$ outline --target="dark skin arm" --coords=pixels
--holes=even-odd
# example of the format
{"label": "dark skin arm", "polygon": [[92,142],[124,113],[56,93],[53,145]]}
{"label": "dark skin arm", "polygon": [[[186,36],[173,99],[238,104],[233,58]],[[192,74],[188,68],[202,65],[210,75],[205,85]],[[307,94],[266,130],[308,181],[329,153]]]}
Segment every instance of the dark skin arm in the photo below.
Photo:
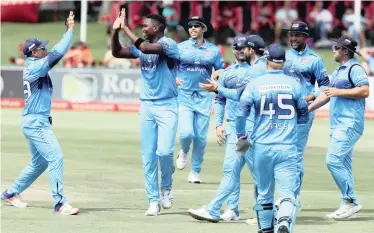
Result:
{"label": "dark skin arm", "polygon": [[130,47],[124,47],[120,44],[119,39],[119,29],[115,30],[112,36],[111,44],[112,52],[113,56],[117,58],[134,58],[129,48]]}

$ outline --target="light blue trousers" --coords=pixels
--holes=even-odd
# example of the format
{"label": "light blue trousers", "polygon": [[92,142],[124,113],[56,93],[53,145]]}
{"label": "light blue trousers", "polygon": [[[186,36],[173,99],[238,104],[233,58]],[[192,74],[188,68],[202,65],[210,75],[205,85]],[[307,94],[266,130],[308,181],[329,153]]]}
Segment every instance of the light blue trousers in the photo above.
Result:
{"label": "light blue trousers", "polygon": [[353,201],[355,204],[359,204],[357,198],[354,192],[354,181],[352,169],[352,163],[353,149],[355,145],[361,136],[361,134],[352,128],[337,128],[331,129],[330,136],[330,141],[326,158],[326,163],[329,170],[341,192],[341,197],[342,201],[345,200]]}
{"label": "light blue trousers", "polygon": [[172,185],[172,175],[174,172],[174,161],[173,157],[178,121],[178,106],[177,97],[153,101],[143,101],[140,108],[141,138],[142,166],[143,165],[145,185],[147,195],[149,202],[157,202],[160,200],[158,179],[158,162],[160,163],[161,173],[161,189],[171,189]]}
{"label": "light blue trousers", "polygon": [[[291,216],[294,206],[295,198],[293,189],[296,180],[297,166],[296,168],[297,160],[297,149],[295,145],[265,144],[254,143],[253,148],[253,170],[256,181],[258,195],[254,211],[256,209],[259,226],[259,230],[273,227],[274,210],[273,209],[275,184],[277,185],[277,189],[281,200],[286,199],[292,200],[290,202],[286,202],[281,204],[278,217]],[[267,210],[263,210],[264,205],[265,205],[271,208]]]}
{"label": "light blue trousers", "polygon": [[295,195],[296,196],[300,195],[302,183],[304,175],[304,153],[307,143],[309,137],[309,133],[314,119],[314,115],[310,114],[309,121],[305,124],[299,124],[297,127],[298,135],[298,139],[296,144],[297,148],[297,156],[298,160],[297,169],[297,177],[294,189]]}
{"label": "light blue trousers", "polygon": [[250,148],[244,156],[239,156],[236,151],[236,142],[237,140],[235,130],[235,126],[228,124],[225,131],[226,135],[225,154],[224,162],[223,167],[223,176],[215,198],[209,203],[207,207],[210,215],[216,219],[220,219],[220,211],[223,204],[227,199],[227,207],[233,210],[239,217],[239,207],[238,209],[240,194],[240,177],[243,166],[247,164],[250,171],[252,171],[253,164],[252,149]]}
{"label": "light blue trousers", "polygon": [[49,183],[55,203],[55,205],[67,202],[64,192],[63,179],[63,173],[64,159],[62,150],[55,135],[52,130],[47,116],[37,115],[28,115],[23,118],[22,127],[23,132],[29,143],[29,147],[31,154],[31,161],[23,170],[19,176],[8,190],[9,193],[21,193],[26,189],[48,168],[49,176]]}
{"label": "light blue trousers", "polygon": [[197,173],[200,173],[202,164],[203,163],[208,132],[212,105],[212,94],[204,91],[187,92],[180,90],[178,98],[179,102],[179,122],[180,140],[181,148],[184,153],[188,153],[190,149],[191,143],[193,143],[193,146],[191,158],[191,170]]}

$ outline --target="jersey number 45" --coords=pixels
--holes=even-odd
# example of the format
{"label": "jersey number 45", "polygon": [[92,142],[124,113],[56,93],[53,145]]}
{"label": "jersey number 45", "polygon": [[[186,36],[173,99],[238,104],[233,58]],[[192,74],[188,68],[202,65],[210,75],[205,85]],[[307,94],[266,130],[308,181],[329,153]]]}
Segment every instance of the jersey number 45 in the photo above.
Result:
{"label": "jersey number 45", "polygon": [[[268,115],[270,120],[271,119],[273,118],[273,115],[277,115],[277,119],[284,120],[289,120],[294,118],[295,116],[295,107],[291,104],[287,104],[282,101],[287,100],[293,100],[293,98],[292,94],[277,94],[276,98],[277,100],[276,106],[279,107],[274,109],[274,104],[269,102],[268,106],[268,110],[265,110],[266,101],[267,97],[266,95],[262,95],[261,97],[260,116],[264,115]],[[275,109],[280,109],[282,114],[276,113]],[[288,113],[289,114],[284,114],[284,113]]]}

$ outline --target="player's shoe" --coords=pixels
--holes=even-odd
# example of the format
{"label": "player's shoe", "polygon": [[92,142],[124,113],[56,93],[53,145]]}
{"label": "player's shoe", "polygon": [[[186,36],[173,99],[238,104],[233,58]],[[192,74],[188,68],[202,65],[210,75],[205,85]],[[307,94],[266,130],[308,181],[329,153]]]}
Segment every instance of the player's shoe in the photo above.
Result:
{"label": "player's shoe", "polygon": [[240,220],[240,218],[234,211],[230,209],[226,209],[222,215],[220,215],[220,218],[225,221],[236,221]]}
{"label": "player's shoe", "polygon": [[164,209],[169,209],[171,208],[173,203],[173,199],[171,189],[163,189],[165,190],[161,190],[161,204]]}
{"label": "player's shoe", "polygon": [[177,158],[176,163],[177,168],[181,170],[185,168],[187,164],[187,153],[184,153],[181,149],[180,151]]}
{"label": "player's shoe", "polygon": [[362,205],[352,203],[345,201],[343,202],[342,202],[339,208],[340,209],[338,209],[332,213],[326,215],[326,217],[330,219],[341,220],[348,220],[357,217],[356,213],[357,214],[362,208]]}
{"label": "player's shoe", "polygon": [[256,225],[257,226],[258,225],[257,218],[250,218],[246,220],[246,223],[249,225]]}
{"label": "player's shoe", "polygon": [[188,182],[193,183],[201,183],[200,177],[199,173],[192,171],[190,171],[188,178]]}
{"label": "player's shoe", "polygon": [[157,202],[151,202],[149,205],[148,209],[145,213],[145,216],[157,216],[161,214],[161,207],[159,203]]}
{"label": "player's shoe", "polygon": [[287,226],[283,225],[282,225],[278,228],[277,233],[290,233],[289,228]]}
{"label": "player's shoe", "polygon": [[73,208],[70,204],[66,203],[62,204],[63,203],[58,203],[55,208],[55,212],[56,214],[65,215],[78,215],[80,211],[78,208]]}
{"label": "player's shoe", "polygon": [[28,204],[22,200],[21,196],[18,194],[13,193],[11,194],[8,193],[6,189],[2,194],[1,197],[5,205],[13,206],[19,208],[24,208],[28,206]]}
{"label": "player's shoe", "polygon": [[220,221],[216,219],[215,219],[209,214],[208,210],[204,207],[197,209],[189,209],[188,211],[190,216],[194,218],[195,219],[204,221],[208,221],[214,223],[216,223]]}

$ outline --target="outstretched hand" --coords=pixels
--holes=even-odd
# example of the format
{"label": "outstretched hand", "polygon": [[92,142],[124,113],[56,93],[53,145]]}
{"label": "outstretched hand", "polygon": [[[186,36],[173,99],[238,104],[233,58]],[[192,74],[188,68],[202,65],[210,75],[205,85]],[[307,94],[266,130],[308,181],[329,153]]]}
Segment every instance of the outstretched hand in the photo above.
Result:
{"label": "outstretched hand", "polygon": [[126,13],[125,8],[122,8],[117,18],[113,24],[113,30],[118,30],[125,27],[126,23]]}
{"label": "outstretched hand", "polygon": [[217,91],[218,86],[219,86],[218,82],[213,80],[214,79],[206,79],[209,84],[199,83],[199,87],[208,92],[213,92]]}
{"label": "outstretched hand", "polygon": [[75,24],[74,19],[75,16],[73,11],[70,11],[69,15],[65,23],[66,27],[69,29],[73,29]]}

